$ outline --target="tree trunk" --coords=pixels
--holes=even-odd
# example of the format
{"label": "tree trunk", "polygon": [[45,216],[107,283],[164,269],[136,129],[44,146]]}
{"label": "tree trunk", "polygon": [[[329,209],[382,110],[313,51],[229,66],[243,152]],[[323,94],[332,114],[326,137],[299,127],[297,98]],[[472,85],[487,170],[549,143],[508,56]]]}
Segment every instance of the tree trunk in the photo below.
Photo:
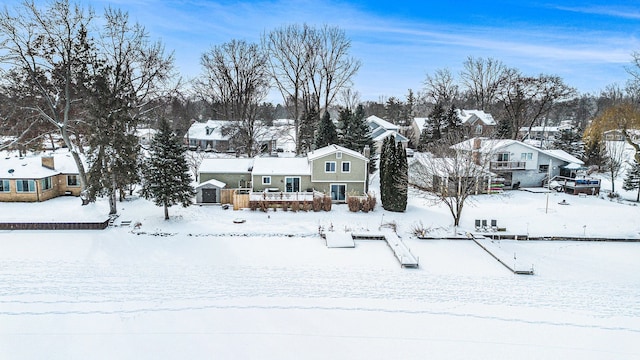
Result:
{"label": "tree trunk", "polygon": [[110,210],[109,215],[113,215],[117,214],[117,206],[116,202],[117,188],[115,178],[115,174],[111,174],[112,180],[112,186],[109,193],[109,200]]}
{"label": "tree trunk", "polygon": [[637,195],[636,202],[640,202],[640,185],[639,183],[638,192],[637,190]]}
{"label": "tree trunk", "polygon": [[165,220],[169,220],[169,218],[168,207],[166,203],[164,205],[164,210]]}

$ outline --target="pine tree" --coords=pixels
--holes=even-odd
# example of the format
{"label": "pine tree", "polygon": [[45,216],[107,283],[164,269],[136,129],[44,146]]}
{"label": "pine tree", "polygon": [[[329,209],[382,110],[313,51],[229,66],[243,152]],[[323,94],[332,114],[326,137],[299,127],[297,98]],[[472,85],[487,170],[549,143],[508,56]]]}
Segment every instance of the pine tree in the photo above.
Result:
{"label": "pine tree", "polygon": [[403,212],[406,210],[408,198],[408,163],[405,150],[401,143],[397,143],[395,150],[396,167],[393,173],[393,181],[394,191],[392,195],[394,199],[393,204],[393,211],[399,212]]}
{"label": "pine tree", "polygon": [[583,142],[579,133],[573,129],[564,129],[560,131],[560,136],[554,140],[553,144],[553,148],[563,150],[577,158],[582,159],[585,155],[585,147]]}
{"label": "pine tree", "polygon": [[366,121],[366,117],[363,105],[359,105],[354,113],[347,109],[340,111],[341,134],[340,139],[340,145],[362,154],[367,145],[370,150],[369,161],[369,173],[373,173],[376,167],[374,159],[374,144],[369,126]]}
{"label": "pine tree", "polygon": [[380,163],[379,177],[380,179],[380,199],[383,205],[387,203],[390,192],[388,186],[391,180],[388,175],[393,171],[389,168],[391,167],[390,160],[390,147],[393,142],[392,137],[388,137],[383,140],[382,148],[381,146]]}
{"label": "pine tree", "polygon": [[633,190],[637,190],[636,202],[640,202],[640,164],[635,159],[633,163],[627,172],[623,184],[623,189],[628,191]]}
{"label": "pine tree", "polygon": [[338,144],[338,137],[337,130],[335,125],[331,119],[328,111],[326,111],[321,119],[316,136],[315,141],[315,148],[321,148],[333,144]]}
{"label": "pine tree", "polygon": [[159,129],[150,146],[150,157],[145,162],[141,195],[147,199],[152,199],[156,205],[164,207],[165,220],[169,219],[168,207],[178,204],[186,207],[192,204],[195,191],[191,183],[192,179],[185,156],[186,149],[182,144],[180,140],[172,131],[166,120],[162,120]]}

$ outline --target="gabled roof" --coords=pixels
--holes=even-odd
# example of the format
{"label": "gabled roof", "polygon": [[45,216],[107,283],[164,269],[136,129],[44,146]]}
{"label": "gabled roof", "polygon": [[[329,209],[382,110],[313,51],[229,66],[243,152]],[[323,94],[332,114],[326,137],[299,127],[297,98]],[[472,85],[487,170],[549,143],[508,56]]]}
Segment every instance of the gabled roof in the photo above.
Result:
{"label": "gabled roof", "polygon": [[197,185],[196,188],[197,189],[203,187],[207,185],[212,185],[219,188],[223,188],[227,185],[223,182],[219,181],[215,179],[211,179],[209,180],[204,182]]}
{"label": "gabled roof", "polygon": [[327,155],[333,153],[338,152],[342,152],[349,155],[367,161],[369,160],[363,155],[357,152],[338,145],[333,144],[313,151],[308,153],[307,157],[310,161]]}
{"label": "gabled roof", "polygon": [[463,124],[467,123],[472,124],[478,120],[482,121],[486,125],[496,125],[495,121],[491,114],[487,113],[482,110],[471,110],[457,109],[458,116]]}
{"label": "gabled roof", "polygon": [[382,141],[386,138],[390,136],[393,136],[396,142],[408,142],[409,140],[404,136],[392,130],[388,130],[380,129],[384,131],[375,133],[375,136],[372,135],[373,140],[377,142],[381,142]]}
{"label": "gabled roof", "polygon": [[254,160],[252,175],[311,175],[311,170],[307,158],[301,157],[282,158],[278,157],[256,157]]}
{"label": "gabled roof", "polygon": [[227,134],[223,134],[223,128],[231,125],[231,121],[217,120],[209,120],[203,123],[197,122],[192,124],[189,129],[185,137],[196,139],[205,140],[227,140],[231,137]]}
{"label": "gabled roof", "polygon": [[477,141],[480,141],[480,145],[478,150],[482,153],[496,152],[511,145],[516,144],[520,145],[529,149],[566,162],[571,163],[584,164],[582,161],[562,150],[543,150],[526,143],[510,139],[499,139],[477,138],[471,138],[460,143],[453,145],[452,148],[458,150],[468,151],[477,150],[473,147],[477,145]]}
{"label": "gabled roof", "polygon": [[387,130],[393,130],[398,131],[400,127],[387,121],[374,115],[370,115],[366,120],[370,127],[370,128],[374,129],[378,127],[381,127]]}
{"label": "gabled roof", "polygon": [[563,150],[557,149],[553,149],[551,150],[541,150],[541,152],[545,153],[552,157],[565,161],[569,163],[573,163],[581,165],[585,163],[568,153]]}
{"label": "gabled roof", "polygon": [[230,173],[228,174],[250,173],[254,160],[253,158],[211,158],[209,159],[203,159],[199,167],[198,173]]}

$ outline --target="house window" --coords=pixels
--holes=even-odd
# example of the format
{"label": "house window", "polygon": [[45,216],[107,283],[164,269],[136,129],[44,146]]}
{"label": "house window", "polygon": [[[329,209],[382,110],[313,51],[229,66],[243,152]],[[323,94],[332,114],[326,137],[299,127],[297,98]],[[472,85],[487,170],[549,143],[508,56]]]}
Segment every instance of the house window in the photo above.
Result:
{"label": "house window", "polygon": [[67,175],[67,186],[79,186],[79,180],[77,175]]}
{"label": "house window", "polygon": [[539,168],[539,172],[544,173],[548,172],[549,169],[549,165],[547,164],[545,165],[540,165]]}
{"label": "house window", "polygon": [[330,185],[331,193],[331,199],[334,201],[345,201],[346,199],[346,185],[344,184],[332,184]]}
{"label": "house window", "polygon": [[528,160],[532,160],[532,155],[534,154],[530,153],[521,153],[521,160],[525,161]]}
{"label": "house window", "polygon": [[301,178],[299,177],[285,177],[285,192],[300,192],[300,184]]}
{"label": "house window", "polygon": [[9,180],[1,180],[0,183],[0,192],[10,192],[10,185]]}
{"label": "house window", "polygon": [[346,161],[341,163],[342,171],[344,173],[349,173],[350,171],[350,162],[346,162]]}
{"label": "house window", "polygon": [[342,152],[336,152],[336,157],[337,159],[341,159],[342,157]]}
{"label": "house window", "polygon": [[498,154],[497,155],[497,161],[509,161],[509,153],[500,153]]}
{"label": "house window", "polygon": [[483,129],[482,125],[477,125],[475,129],[475,133],[478,134],[482,134]]}
{"label": "house window", "polygon": [[52,184],[51,177],[48,177],[41,179],[41,184],[42,190],[47,190],[52,188]]}
{"label": "house window", "polygon": [[18,179],[17,181],[16,179],[16,191],[19,192],[35,192],[35,181],[33,180]]}
{"label": "house window", "polygon": [[328,173],[335,173],[336,171],[336,162],[334,161],[329,161],[325,162],[325,172]]}
{"label": "house window", "polygon": [[263,176],[262,179],[262,184],[265,185],[270,185],[271,183],[271,177],[269,176]]}

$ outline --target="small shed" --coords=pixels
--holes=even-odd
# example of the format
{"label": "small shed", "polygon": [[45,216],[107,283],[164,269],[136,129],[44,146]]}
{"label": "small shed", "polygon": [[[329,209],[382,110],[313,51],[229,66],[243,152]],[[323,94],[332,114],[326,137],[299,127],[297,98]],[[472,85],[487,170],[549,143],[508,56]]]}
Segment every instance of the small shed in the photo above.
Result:
{"label": "small shed", "polygon": [[215,179],[211,179],[196,186],[196,203],[200,204],[215,203],[220,203],[221,197],[221,189],[225,188],[226,184],[222,182]]}

